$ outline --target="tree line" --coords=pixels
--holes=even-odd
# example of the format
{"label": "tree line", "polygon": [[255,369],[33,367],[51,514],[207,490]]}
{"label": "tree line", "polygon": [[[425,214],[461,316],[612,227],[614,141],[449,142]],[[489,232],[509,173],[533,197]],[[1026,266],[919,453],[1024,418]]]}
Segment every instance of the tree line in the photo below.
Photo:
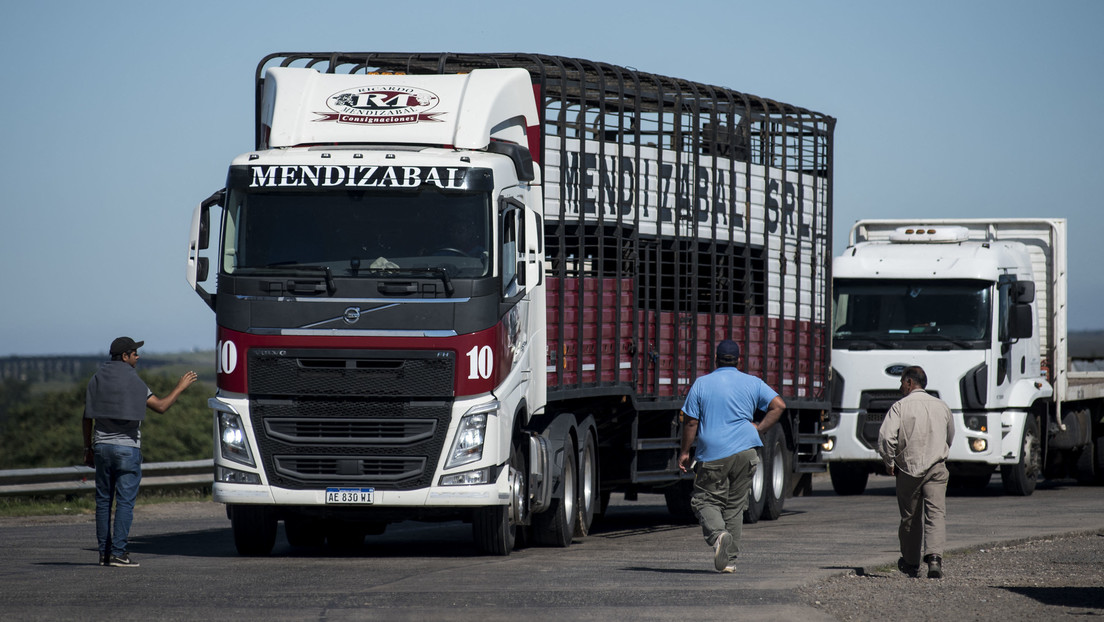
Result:
{"label": "tree line", "polygon": [[[6,378],[0,381],[0,470],[62,467],[83,464],[83,444],[81,428],[88,378],[80,379],[62,388],[43,390],[26,379]],[[206,402],[215,392],[214,384],[204,378],[214,376],[200,371],[201,379],[186,390],[167,413],[161,415],[149,409],[141,427],[143,458],[144,462],[162,462],[207,459],[212,458],[213,432],[212,414]],[[164,367],[154,372],[143,371],[140,364],[139,375],[155,395],[165,396],[174,388],[181,372],[172,375],[175,366]]]}

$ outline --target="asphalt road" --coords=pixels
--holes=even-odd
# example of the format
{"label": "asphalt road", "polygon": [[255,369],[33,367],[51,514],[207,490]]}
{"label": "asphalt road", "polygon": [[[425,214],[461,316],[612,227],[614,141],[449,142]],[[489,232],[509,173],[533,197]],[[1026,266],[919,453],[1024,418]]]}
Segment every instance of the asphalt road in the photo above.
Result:
{"label": "asphalt road", "polygon": [[[385,535],[369,537],[363,550],[347,553],[287,546],[281,531],[272,557],[239,558],[221,504],[192,503],[140,507],[132,531],[131,553],[141,568],[105,568],[97,566],[93,516],[0,519],[0,541],[6,562],[0,570],[0,619],[23,620],[420,620],[617,620],[827,619],[796,595],[797,587],[855,568],[872,568],[896,562],[896,504],[890,478],[873,476],[867,493],[857,497],[836,497],[825,477],[815,479],[813,496],[789,499],[780,520],[745,526],[741,558],[736,574],[717,574],[698,527],[671,523],[661,497],[648,496],[631,503],[615,497],[605,520],[567,549],[528,548],[504,557],[480,557],[471,542],[469,525],[410,523],[391,526]],[[968,493],[952,491],[948,501],[948,550],[1051,534],[1104,528],[1104,487],[1044,484],[1029,498],[1004,497],[996,478],[987,490]]]}

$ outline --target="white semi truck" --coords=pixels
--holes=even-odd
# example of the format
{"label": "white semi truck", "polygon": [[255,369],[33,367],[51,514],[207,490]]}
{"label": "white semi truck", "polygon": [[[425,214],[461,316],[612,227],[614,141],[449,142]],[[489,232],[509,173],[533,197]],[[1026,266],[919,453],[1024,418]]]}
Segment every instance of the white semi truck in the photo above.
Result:
{"label": "white semi truck", "polygon": [[905,220],[861,220],[852,227],[848,247],[833,261],[833,413],[823,428],[827,437],[822,455],[829,466],[833,487],[838,494],[861,494],[871,473],[885,473],[875,450],[879,428],[889,407],[897,400],[901,370],[908,365],[921,365],[928,375],[928,391],[943,399],[952,410],[956,432],[947,462],[954,486],[985,487],[999,467],[1004,489],[1013,495],[1031,495],[1039,478],[1074,476],[1099,483],[1104,477],[1104,372],[1077,371],[1067,354],[1067,225],[1065,219],[919,219]]}
{"label": "white semi truck", "polygon": [[673,513],[687,514],[689,481],[677,468],[679,408],[693,379],[712,370],[716,342],[731,337],[743,345],[743,368],[778,388],[790,410],[768,436],[747,520],[778,518],[784,498],[819,469],[819,420],[827,410],[832,143],[834,119],[819,113],[721,88],[578,59],[525,54],[291,53],[265,57],[256,70],[256,148],[232,160],[225,187],[195,209],[188,259],[188,282],[216,314],[218,362],[214,417],[215,500],[226,504],[239,553],[268,554],[282,520],[290,545],[353,544],[399,520],[470,520],[480,550],[507,555],[519,539],[561,547],[585,532],[613,493],[663,492]]}

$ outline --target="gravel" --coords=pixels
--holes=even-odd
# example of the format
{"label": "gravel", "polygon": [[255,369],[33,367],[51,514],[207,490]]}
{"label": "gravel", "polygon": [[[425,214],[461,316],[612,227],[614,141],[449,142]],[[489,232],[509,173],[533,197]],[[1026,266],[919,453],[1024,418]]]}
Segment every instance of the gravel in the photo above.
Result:
{"label": "gravel", "polygon": [[943,559],[944,579],[908,578],[897,570],[896,565],[863,569],[832,577],[800,589],[801,597],[817,610],[840,620],[952,621],[967,620],[1041,620],[1094,617],[1104,620],[1104,531],[1092,531],[1004,543],[946,552]]}

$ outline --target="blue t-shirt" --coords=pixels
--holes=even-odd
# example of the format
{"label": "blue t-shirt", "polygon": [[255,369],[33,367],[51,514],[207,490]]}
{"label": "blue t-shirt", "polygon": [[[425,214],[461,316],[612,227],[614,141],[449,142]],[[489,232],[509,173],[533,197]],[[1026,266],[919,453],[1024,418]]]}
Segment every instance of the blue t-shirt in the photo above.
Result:
{"label": "blue t-shirt", "polygon": [[758,433],[752,424],[755,411],[767,409],[770,403],[778,394],[759,378],[743,373],[733,367],[720,367],[711,373],[696,380],[690,389],[682,409],[685,414],[699,421],[696,458],[703,462],[725,458],[748,449],[763,446]]}

